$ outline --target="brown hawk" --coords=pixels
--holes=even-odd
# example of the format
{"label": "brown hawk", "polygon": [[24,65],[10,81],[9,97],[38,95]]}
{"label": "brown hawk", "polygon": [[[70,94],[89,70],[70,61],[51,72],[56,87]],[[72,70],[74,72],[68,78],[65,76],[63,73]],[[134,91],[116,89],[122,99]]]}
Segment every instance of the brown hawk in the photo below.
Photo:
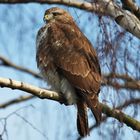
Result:
{"label": "brown hawk", "polygon": [[36,60],[37,58],[37,64],[42,74],[44,79],[50,84],[53,89],[59,93],[63,94],[68,104],[77,104],[77,127],[78,131],[81,136],[85,136],[89,134],[88,122],[87,113],[87,108],[90,108],[95,117],[97,123],[99,123],[101,119],[101,110],[100,106],[98,102],[98,94],[100,90],[101,78],[101,72],[97,56],[95,51],[90,42],[86,37],[80,30],[69,13],[62,9],[56,7],[46,10],[44,17],[45,25],[38,31],[36,43],[37,51]]}

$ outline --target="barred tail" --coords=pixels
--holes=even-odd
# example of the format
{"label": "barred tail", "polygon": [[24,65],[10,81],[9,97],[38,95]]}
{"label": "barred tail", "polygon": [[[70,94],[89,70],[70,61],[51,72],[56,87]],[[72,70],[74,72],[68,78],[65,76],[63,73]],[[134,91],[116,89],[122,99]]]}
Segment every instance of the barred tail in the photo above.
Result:
{"label": "barred tail", "polygon": [[87,111],[87,107],[86,103],[85,103],[82,101],[77,101],[77,110],[78,108],[77,113],[77,129],[80,135],[83,136],[89,135],[88,120]]}
{"label": "barred tail", "polygon": [[93,99],[88,99],[86,103],[87,103],[88,106],[91,110],[96,120],[96,123],[99,124],[100,124],[102,117],[101,107],[99,103],[98,98],[96,95]]}

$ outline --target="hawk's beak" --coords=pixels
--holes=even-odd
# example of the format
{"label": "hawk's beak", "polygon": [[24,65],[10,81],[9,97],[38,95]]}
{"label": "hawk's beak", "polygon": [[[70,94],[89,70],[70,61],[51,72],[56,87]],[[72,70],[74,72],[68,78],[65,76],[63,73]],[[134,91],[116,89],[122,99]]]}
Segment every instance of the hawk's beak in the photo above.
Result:
{"label": "hawk's beak", "polygon": [[46,14],[43,19],[44,21],[45,22],[50,20],[54,17],[53,16],[52,14]]}

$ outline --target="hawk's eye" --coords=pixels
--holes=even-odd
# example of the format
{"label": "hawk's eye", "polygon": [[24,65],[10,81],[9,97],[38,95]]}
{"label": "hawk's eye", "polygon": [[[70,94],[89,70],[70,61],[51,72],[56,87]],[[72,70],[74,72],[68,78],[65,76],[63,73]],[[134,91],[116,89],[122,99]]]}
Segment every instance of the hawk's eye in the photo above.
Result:
{"label": "hawk's eye", "polygon": [[60,15],[62,14],[58,12],[53,12],[54,17],[55,16]]}

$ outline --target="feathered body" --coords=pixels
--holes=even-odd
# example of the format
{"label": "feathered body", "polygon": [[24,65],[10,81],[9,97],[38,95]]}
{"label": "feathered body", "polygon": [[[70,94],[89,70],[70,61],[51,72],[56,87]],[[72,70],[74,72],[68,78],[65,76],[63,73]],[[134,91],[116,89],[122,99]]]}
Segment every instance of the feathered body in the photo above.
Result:
{"label": "feathered body", "polygon": [[70,14],[62,9],[54,7],[50,9],[45,12],[44,18],[47,22],[38,32],[36,43],[37,49],[37,53],[36,57],[38,66],[42,74],[44,79],[50,84],[52,88],[58,92],[62,93],[66,99],[68,104],[77,104],[77,125],[78,131],[81,136],[85,136],[89,134],[88,124],[87,111],[87,107],[89,107],[94,115],[98,124],[101,119],[101,109],[98,103],[98,94],[100,90],[101,78],[101,72],[97,56],[95,51],[91,44],[75,23],[73,19]]}

